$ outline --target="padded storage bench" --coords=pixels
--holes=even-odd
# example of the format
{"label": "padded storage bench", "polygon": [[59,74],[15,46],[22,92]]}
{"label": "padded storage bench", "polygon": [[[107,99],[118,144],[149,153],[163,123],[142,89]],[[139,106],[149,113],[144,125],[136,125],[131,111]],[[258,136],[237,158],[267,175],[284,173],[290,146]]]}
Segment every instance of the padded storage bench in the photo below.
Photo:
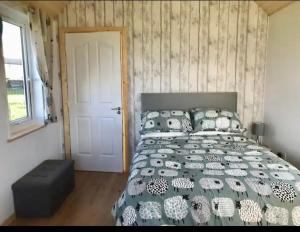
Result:
{"label": "padded storage bench", "polygon": [[13,196],[16,216],[19,217],[43,217],[52,216],[62,203],[67,196],[74,188],[75,183],[74,178],[74,161],[68,160],[46,160],[12,185]]}

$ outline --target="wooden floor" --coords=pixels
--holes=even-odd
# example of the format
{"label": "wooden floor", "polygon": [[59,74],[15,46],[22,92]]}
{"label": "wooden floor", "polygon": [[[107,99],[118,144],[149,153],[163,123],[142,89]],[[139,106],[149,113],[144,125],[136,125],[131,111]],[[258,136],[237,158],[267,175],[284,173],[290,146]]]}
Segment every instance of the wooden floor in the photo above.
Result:
{"label": "wooden floor", "polygon": [[114,225],[115,223],[113,218],[111,215],[111,210],[113,203],[117,200],[124,188],[127,180],[127,175],[125,174],[90,172],[75,172],[76,184],[74,191],[69,195],[60,208],[52,218],[40,218],[32,219],[18,218],[14,219],[10,225],[15,226],[23,225],[26,226],[62,226],[66,225],[75,226],[85,225],[89,226],[108,225]]}

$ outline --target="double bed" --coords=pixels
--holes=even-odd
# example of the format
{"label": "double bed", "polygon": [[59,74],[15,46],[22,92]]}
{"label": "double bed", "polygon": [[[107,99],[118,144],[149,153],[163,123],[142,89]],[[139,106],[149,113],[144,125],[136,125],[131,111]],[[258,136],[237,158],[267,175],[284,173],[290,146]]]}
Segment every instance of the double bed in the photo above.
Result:
{"label": "double bed", "polygon": [[[131,226],[158,226],[162,225],[195,226],[207,225],[211,226],[278,225],[300,225],[300,171],[289,163],[279,158],[267,148],[258,144],[241,133],[236,132],[203,130],[196,133],[176,132],[160,132],[144,134],[140,140],[133,156],[127,185],[123,192],[112,208],[112,213],[116,220],[116,225]],[[199,107],[225,109],[236,113],[237,97],[236,93],[198,93],[196,94],[142,94],[142,111],[181,110],[187,110]]]}

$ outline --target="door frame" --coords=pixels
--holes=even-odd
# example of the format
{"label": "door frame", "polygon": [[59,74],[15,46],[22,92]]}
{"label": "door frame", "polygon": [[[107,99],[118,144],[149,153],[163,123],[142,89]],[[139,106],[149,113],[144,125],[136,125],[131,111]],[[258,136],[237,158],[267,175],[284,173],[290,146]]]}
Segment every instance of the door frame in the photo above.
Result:
{"label": "door frame", "polygon": [[123,172],[128,172],[129,165],[128,146],[128,87],[127,54],[127,27],[63,27],[59,29],[59,41],[60,63],[61,90],[62,94],[63,125],[64,137],[64,143],[65,159],[72,159],[71,150],[70,125],[68,97],[68,84],[67,73],[66,58],[65,35],[68,33],[78,33],[101,32],[106,32],[111,31],[116,32],[120,32],[121,64],[121,91],[122,113],[122,153]]}

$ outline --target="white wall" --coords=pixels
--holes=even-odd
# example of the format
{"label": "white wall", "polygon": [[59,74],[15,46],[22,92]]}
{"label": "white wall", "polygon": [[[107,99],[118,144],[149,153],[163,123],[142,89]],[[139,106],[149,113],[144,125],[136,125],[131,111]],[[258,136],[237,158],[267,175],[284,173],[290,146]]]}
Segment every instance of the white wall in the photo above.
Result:
{"label": "white wall", "polygon": [[[12,214],[14,210],[11,186],[15,181],[46,159],[62,159],[62,120],[59,111],[61,106],[60,101],[60,82],[57,74],[55,75],[53,89],[54,87],[54,97],[58,114],[58,123],[50,124],[46,127],[9,143],[7,142],[8,128],[6,115],[8,115],[5,92],[5,81],[3,75],[0,75],[0,224]],[[58,74],[58,66],[57,51],[56,49],[54,56],[57,62],[56,61],[54,69]]]}
{"label": "white wall", "polygon": [[267,125],[267,130],[264,142],[272,148],[276,152],[280,151],[286,153],[289,161],[300,168],[300,83],[300,28],[299,24],[300,8],[300,2],[296,2],[271,16],[269,20],[269,36],[267,56],[268,55],[265,103],[265,121]]}

